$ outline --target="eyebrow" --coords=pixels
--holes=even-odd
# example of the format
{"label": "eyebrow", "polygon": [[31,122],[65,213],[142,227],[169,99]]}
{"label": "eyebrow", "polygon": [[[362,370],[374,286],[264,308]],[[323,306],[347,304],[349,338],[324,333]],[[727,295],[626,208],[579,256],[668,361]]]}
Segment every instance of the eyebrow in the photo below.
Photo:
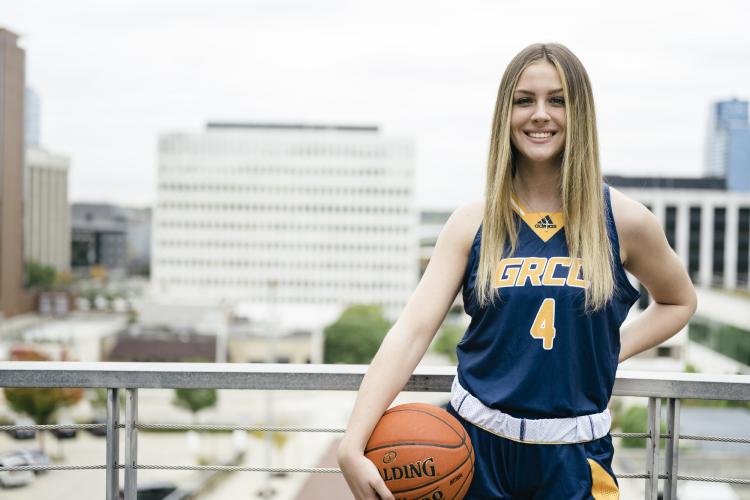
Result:
{"label": "eyebrow", "polygon": [[[529,95],[534,95],[535,93],[531,91],[523,89],[516,89],[516,92]],[[558,89],[552,90],[548,92],[548,95],[554,94],[556,93],[563,92],[563,91],[562,87]]]}

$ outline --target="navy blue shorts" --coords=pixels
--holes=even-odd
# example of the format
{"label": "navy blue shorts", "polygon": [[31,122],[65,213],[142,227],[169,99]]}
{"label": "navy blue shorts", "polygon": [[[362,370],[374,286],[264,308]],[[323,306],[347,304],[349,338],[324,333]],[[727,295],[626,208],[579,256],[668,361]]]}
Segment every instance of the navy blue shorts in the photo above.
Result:
{"label": "navy blue shorts", "polygon": [[448,404],[448,411],[462,423],[470,437],[476,456],[473,480],[464,500],[527,499],[540,500],[619,499],[619,492],[612,468],[613,448],[610,434],[591,442],[571,444],[531,444],[518,442],[493,434],[466,421]]}

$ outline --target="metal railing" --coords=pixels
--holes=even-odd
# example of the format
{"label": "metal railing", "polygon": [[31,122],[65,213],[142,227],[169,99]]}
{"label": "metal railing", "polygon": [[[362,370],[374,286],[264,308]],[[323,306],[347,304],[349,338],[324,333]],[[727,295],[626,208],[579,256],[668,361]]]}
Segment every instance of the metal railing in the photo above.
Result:
{"label": "metal railing", "polygon": [[[258,390],[357,391],[367,367],[362,365],[153,363],[0,362],[0,387],[40,387],[107,388],[107,424],[82,424],[15,426],[0,426],[0,430],[79,428],[106,428],[106,463],[102,465],[61,465],[0,467],[0,470],[65,470],[102,469],[106,471],[106,500],[119,499],[119,470],[124,469],[124,494],[126,500],[136,500],[137,471],[144,469],[340,473],[338,468],[292,468],[248,467],[228,465],[199,465],[191,466],[138,464],[138,430],[236,430],[290,432],[343,432],[344,428],[321,428],[215,425],[144,424],[138,422],[138,389],[197,388]],[[638,437],[647,439],[645,474],[618,474],[617,478],[642,478],[646,480],[645,499],[656,500],[660,478],[664,480],[663,496],[664,500],[675,500],[677,480],[708,481],[750,485],[750,479],[678,475],[679,441],[684,439],[750,443],[750,439],[740,439],[717,436],[679,435],[680,400],[692,399],[750,401],[750,375],[718,375],[648,372],[624,372],[620,371],[614,387],[614,395],[643,397],[648,398],[648,433],[611,433],[616,437]],[[449,392],[456,372],[454,367],[418,367],[406,385],[403,391],[436,392]],[[659,470],[660,438],[666,438],[665,463],[667,468],[662,475]],[[667,410],[666,434],[660,434],[661,400],[666,400]],[[120,423],[119,394],[125,390],[125,421]],[[119,463],[120,430],[124,430],[124,464]]]}

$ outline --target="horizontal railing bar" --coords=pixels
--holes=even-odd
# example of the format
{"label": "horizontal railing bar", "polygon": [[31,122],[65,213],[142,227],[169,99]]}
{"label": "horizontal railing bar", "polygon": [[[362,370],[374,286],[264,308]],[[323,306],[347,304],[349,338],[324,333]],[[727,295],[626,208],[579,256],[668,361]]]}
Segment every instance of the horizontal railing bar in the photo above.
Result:
{"label": "horizontal railing bar", "polygon": [[265,472],[322,473],[341,473],[340,468],[294,468],[272,467],[258,467],[240,466],[218,465],[188,465],[184,466],[162,465],[150,465],[138,464],[134,467],[138,469],[157,470],[183,470],[202,471],[249,472]]}
{"label": "horizontal railing bar", "polygon": [[267,432],[310,432],[333,433],[341,433],[345,432],[345,428],[326,428],[304,427],[291,427],[252,425],[245,426],[241,425],[200,424],[137,424],[136,427],[140,430],[185,430],[208,431],[224,431],[237,430]]}
{"label": "horizontal railing bar", "polygon": [[[611,437],[632,438],[646,438],[650,437],[650,433],[639,433],[617,432],[610,432]],[[661,435],[661,437],[668,437],[665,435]]]}
{"label": "horizontal railing bar", "polygon": [[[79,362],[0,362],[0,387],[31,387],[134,388],[150,389],[161,388],[203,388],[259,390],[357,390],[368,365],[241,363],[126,363],[104,362],[89,363]],[[750,375],[723,375],[653,372],[619,371],[614,388],[614,395],[689,399],[750,400]],[[453,366],[419,366],[404,387],[404,391],[449,392],[457,369]]]}
{"label": "horizontal railing bar", "polygon": [[[48,424],[26,425],[0,425],[0,432],[6,431],[23,430],[64,430],[73,429],[77,430],[96,429],[102,429],[106,428],[106,423],[92,423],[76,424],[73,423],[69,424]],[[120,427],[125,427],[121,425]]]}
{"label": "horizontal railing bar", "polygon": [[[345,428],[294,427],[253,425],[217,424],[178,424],[140,423],[135,426],[140,430],[166,430],[227,431],[240,430],[254,432],[308,432],[331,433],[345,433]],[[28,425],[0,425],[0,432],[20,430],[65,430],[70,429],[81,430],[106,428],[106,424],[50,424]],[[714,436],[688,435],[679,435],[680,439],[750,444],[750,438],[737,438]],[[610,432],[611,437],[628,438],[649,438],[649,433]],[[665,439],[669,437],[668,433],[659,435]],[[124,428],[124,424],[120,424],[118,428]]]}
{"label": "horizontal railing bar", "polygon": [[[140,430],[164,430],[229,431],[237,430],[263,432],[308,432],[331,433],[345,433],[345,428],[294,427],[253,425],[215,424],[174,424],[140,423],[135,426]],[[106,424],[88,423],[90,424],[49,424],[27,425],[0,425],[0,432],[20,430],[66,430],[70,429],[81,430],[106,428]],[[750,438],[739,438],[715,436],[687,435],[680,434],[679,438],[683,440],[693,440],[745,444],[750,444]],[[610,432],[611,437],[628,438],[649,438],[649,433]],[[669,439],[669,434],[660,434],[660,438]],[[124,424],[119,424],[117,428],[124,428]]]}
{"label": "horizontal railing bar", "polygon": [[106,465],[80,465],[51,464],[47,465],[30,465],[9,467],[9,466],[0,467],[0,471],[32,471],[75,470],[101,470],[106,469]]}
{"label": "horizontal railing bar", "polygon": [[687,435],[679,435],[680,440],[696,440],[718,442],[735,443],[750,444],[750,439],[746,438],[737,438],[713,436]]}
{"label": "horizontal railing bar", "polygon": [[[698,440],[712,442],[720,442],[744,444],[750,444],[750,438],[738,438],[730,437],[712,436],[690,435],[679,434],[678,436],[680,440]],[[628,438],[649,438],[649,433],[636,433],[616,432],[612,432],[609,434],[613,437]],[[667,439],[671,436],[665,434],[660,434],[660,438]]]}
{"label": "horizontal railing bar", "polygon": [[[279,472],[302,473],[341,473],[340,468],[295,468],[273,467],[258,467],[215,465],[154,465],[138,464],[135,468],[146,470],[181,470],[204,471],[245,472]],[[35,465],[4,467],[0,467],[0,471],[41,471],[90,470],[105,470],[106,465],[61,465]],[[692,476],[678,475],[677,479],[681,481],[687,480],[694,481],[750,485],[750,479],[703,476]],[[618,479],[644,479],[649,475],[642,473],[614,473]],[[660,474],[658,479],[666,479],[666,474]],[[119,464],[116,468],[123,469],[124,465]]]}
{"label": "horizontal railing bar", "polygon": [[740,478],[713,477],[707,476],[690,476],[678,475],[677,478],[680,481],[684,481],[686,480],[691,481],[712,482],[733,484],[737,484],[750,485],[750,479]]}

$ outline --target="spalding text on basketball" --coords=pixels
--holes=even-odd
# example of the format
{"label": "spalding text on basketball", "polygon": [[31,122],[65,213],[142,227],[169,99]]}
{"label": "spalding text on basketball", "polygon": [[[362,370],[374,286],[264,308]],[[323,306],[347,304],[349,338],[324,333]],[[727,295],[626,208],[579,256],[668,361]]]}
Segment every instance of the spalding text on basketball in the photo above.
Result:
{"label": "spalding text on basketball", "polygon": [[388,468],[382,468],[382,476],[385,481],[397,480],[406,478],[406,479],[426,477],[431,477],[436,475],[436,471],[433,458],[430,457],[423,460],[400,466],[395,466]]}

